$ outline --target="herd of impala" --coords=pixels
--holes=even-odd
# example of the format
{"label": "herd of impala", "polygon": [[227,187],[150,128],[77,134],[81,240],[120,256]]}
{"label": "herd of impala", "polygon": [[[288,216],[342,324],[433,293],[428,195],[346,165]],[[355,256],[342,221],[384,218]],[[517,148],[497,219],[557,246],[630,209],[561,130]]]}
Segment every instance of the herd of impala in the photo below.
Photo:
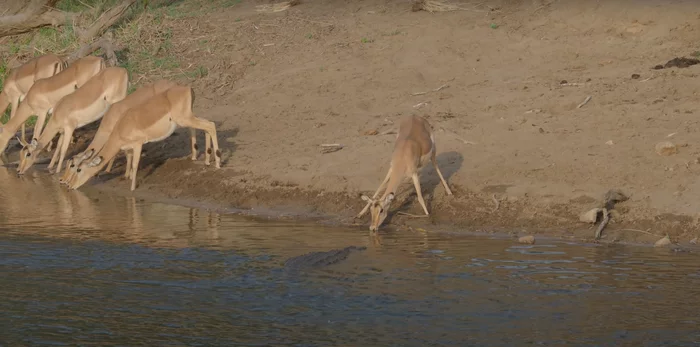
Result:
{"label": "herd of impala", "polygon": [[[11,104],[10,120],[0,127],[0,153],[4,153],[11,139],[20,131],[19,141],[22,146],[17,173],[22,175],[33,165],[38,154],[49,146],[57,133],[59,137],[48,171],[61,175],[59,181],[72,189],[77,189],[107,166],[105,171],[110,172],[116,155],[124,150],[126,158],[125,177],[131,180],[131,190],[136,189],[136,178],[142,147],[146,143],[164,140],[179,127],[190,127],[192,161],[198,158],[195,129],[203,130],[206,135],[205,164],[210,165],[212,153],[216,169],[221,167],[221,156],[214,122],[193,116],[194,93],[191,87],[178,85],[171,81],[160,80],[127,94],[128,76],[126,69],[119,67],[107,67],[103,59],[95,56],[84,57],[68,64],[58,55],[48,54],[33,59],[9,72],[0,95],[0,114]],[[430,214],[422,196],[418,170],[431,161],[448,195],[453,195],[437,165],[434,135],[428,122],[419,116],[408,116],[400,123],[389,171],[372,198],[362,195],[367,204],[357,217],[361,217],[369,210],[371,214],[370,230],[376,231],[385,219],[398,187],[406,179],[411,179],[416,189],[418,200],[426,215]],[[75,130],[99,120],[100,125],[87,149],[69,159],[65,158]],[[30,142],[26,142],[25,123],[32,114],[38,116]],[[379,193],[385,188],[383,195],[378,198]],[[49,112],[52,117],[46,122]],[[67,166],[63,171],[64,160]]]}

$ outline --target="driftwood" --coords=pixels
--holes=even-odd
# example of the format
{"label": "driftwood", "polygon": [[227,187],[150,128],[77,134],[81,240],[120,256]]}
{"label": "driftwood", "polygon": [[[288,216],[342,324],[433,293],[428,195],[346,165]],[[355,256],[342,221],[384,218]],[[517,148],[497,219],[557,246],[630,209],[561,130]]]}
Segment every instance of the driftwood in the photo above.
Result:
{"label": "driftwood", "polygon": [[64,12],[54,9],[54,7],[58,0],[26,0],[24,1],[10,1],[5,4],[0,4],[0,37],[22,34],[46,26],[60,26],[65,24],[73,19],[74,14]]}
{"label": "driftwood", "polygon": [[[100,49],[101,49],[106,57],[108,66],[116,66],[118,62],[115,52],[121,49],[114,42],[114,38],[112,33],[108,32],[102,35],[105,31],[120,19],[126,12],[128,8],[134,4],[137,0],[124,0],[119,4],[103,13],[91,26],[83,30],[76,28],[79,41],[83,43],[78,49],[65,59],[69,64],[78,59],[87,56]],[[103,36],[94,41],[92,40],[100,35]]]}
{"label": "driftwood", "polygon": [[[45,26],[59,26],[76,19],[77,14],[65,13],[52,8],[59,0],[29,0],[23,5],[12,4],[8,5],[0,5],[0,12],[5,14],[0,18],[0,37],[24,33]],[[99,49],[103,51],[110,66],[115,66],[118,62],[115,52],[120,49],[115,45],[113,35],[109,33],[103,34],[107,29],[116,23],[137,0],[123,0],[122,2],[105,12],[86,29],[74,28],[79,41],[82,45],[65,59],[69,63],[91,54]]]}
{"label": "driftwood", "polygon": [[121,49],[113,41],[113,33],[108,32],[96,41],[82,45],[81,47],[66,58],[65,61],[70,64],[76,60],[91,54],[101,48],[106,57],[107,66],[116,66],[118,62],[115,52]]}
{"label": "driftwood", "polygon": [[92,41],[96,37],[100,36],[106,30],[119,20],[124,15],[128,8],[136,2],[136,0],[123,0],[121,3],[106,11],[89,27],[83,30],[77,29],[78,38],[80,42],[85,43]]}
{"label": "driftwood", "polygon": [[600,209],[603,215],[603,218],[596,230],[594,237],[595,240],[600,240],[603,231],[609,222],[610,220],[610,210],[614,209],[617,203],[626,201],[630,198],[620,191],[616,189],[611,189],[605,194],[604,199],[604,206]]}

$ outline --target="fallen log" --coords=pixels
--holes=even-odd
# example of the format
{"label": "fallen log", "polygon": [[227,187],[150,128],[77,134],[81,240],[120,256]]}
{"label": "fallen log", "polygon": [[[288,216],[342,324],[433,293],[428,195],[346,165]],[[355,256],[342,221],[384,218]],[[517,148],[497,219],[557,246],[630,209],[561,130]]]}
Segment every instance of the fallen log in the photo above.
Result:
{"label": "fallen log", "polygon": [[58,0],[27,0],[22,3],[21,1],[13,2],[12,1],[7,4],[0,5],[0,12],[2,15],[0,18],[0,37],[16,35],[32,31],[39,28],[47,26],[60,26],[70,22],[74,19],[75,14],[63,12],[54,8]]}

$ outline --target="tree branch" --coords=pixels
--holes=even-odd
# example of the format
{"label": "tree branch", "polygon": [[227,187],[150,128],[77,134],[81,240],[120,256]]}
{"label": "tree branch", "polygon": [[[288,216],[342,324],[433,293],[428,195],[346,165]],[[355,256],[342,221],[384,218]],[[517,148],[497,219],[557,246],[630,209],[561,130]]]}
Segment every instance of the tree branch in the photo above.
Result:
{"label": "tree branch", "polygon": [[108,32],[96,41],[84,44],[77,50],[69,56],[66,60],[69,64],[76,60],[91,54],[98,49],[102,49],[107,59],[107,66],[116,66],[118,62],[115,52],[120,49],[113,43],[113,33]]}
{"label": "tree branch", "polygon": [[84,30],[80,30],[78,33],[79,40],[84,43],[91,41],[103,33],[107,29],[119,20],[124,14],[128,8],[136,2],[136,0],[125,0],[118,5],[104,12],[91,26]]}
{"label": "tree branch", "polygon": [[53,7],[59,0],[28,0],[21,6],[5,7],[6,12],[0,19],[0,37],[22,34],[44,26],[60,26],[71,20],[74,14],[62,12],[53,8]]}

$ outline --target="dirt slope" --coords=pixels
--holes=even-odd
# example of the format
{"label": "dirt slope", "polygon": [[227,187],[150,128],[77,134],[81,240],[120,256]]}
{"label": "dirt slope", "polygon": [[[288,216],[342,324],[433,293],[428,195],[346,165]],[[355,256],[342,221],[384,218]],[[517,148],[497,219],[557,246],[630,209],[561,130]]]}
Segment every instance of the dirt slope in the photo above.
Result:
{"label": "dirt slope", "polygon": [[[691,1],[595,1],[490,1],[478,7],[465,1],[459,5],[468,10],[441,13],[411,12],[409,1],[306,1],[281,13],[256,12],[257,3],[244,1],[203,14],[169,19],[173,44],[182,63],[206,66],[208,75],[195,82],[197,114],[217,122],[225,160],[224,168],[216,171],[182,158],[188,150],[186,130],[162,143],[150,145],[142,166],[139,193],[236,207],[273,208],[308,215],[321,214],[337,216],[345,223],[362,208],[359,192],[374,192],[388,168],[394,135],[364,135],[393,129],[402,115],[417,114],[426,117],[436,131],[439,163],[456,196],[447,198],[432,167],[424,169],[422,180],[429,207],[434,212],[430,220],[393,217],[392,224],[407,223],[429,229],[454,225],[470,230],[489,230],[500,227],[520,232],[592,237],[592,227],[578,222],[578,213],[599,205],[606,190],[618,187],[632,198],[618,206],[618,214],[606,233],[608,240],[654,242],[658,237],[624,229],[637,229],[660,235],[667,232],[684,243],[694,237],[700,203],[698,102],[697,66],[656,70],[651,68],[677,56],[691,56],[700,40],[698,9]],[[396,205],[408,213],[421,213],[411,186],[405,185]],[[680,146],[677,154],[663,157],[655,152],[655,143],[668,140]],[[105,175],[93,184],[128,190],[128,184]],[[320,154],[318,144],[339,143],[346,147],[336,153]],[[588,95],[591,101],[578,108]]]}

